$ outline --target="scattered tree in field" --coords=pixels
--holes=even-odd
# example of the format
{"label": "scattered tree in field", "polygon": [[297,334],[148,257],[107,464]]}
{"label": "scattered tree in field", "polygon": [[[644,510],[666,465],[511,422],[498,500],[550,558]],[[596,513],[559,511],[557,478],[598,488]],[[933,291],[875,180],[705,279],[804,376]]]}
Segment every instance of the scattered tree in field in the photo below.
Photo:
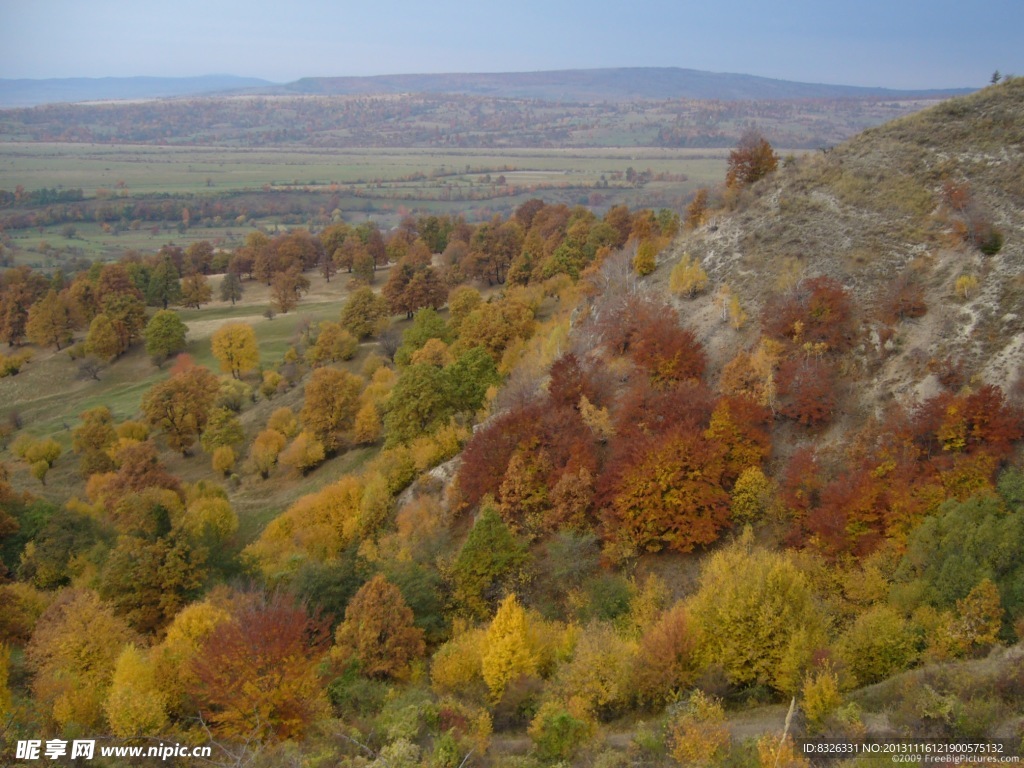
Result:
{"label": "scattered tree in field", "polygon": [[226,408],[220,407],[212,410],[201,438],[201,445],[206,452],[213,453],[218,447],[231,447],[236,446],[245,441],[245,433],[241,423],[233,411]]}
{"label": "scattered tree in field", "polygon": [[353,291],[342,310],[340,320],[342,326],[360,340],[367,338],[377,333],[382,323],[388,319],[389,313],[387,302],[384,298],[375,293],[370,287],[364,286]]}
{"label": "scattered tree in field", "polygon": [[765,138],[756,131],[748,131],[741,138],[736,148],[729,155],[726,182],[727,187],[742,187],[749,186],[775,170],[778,164],[778,156]]}
{"label": "scattered tree in field", "polygon": [[171,304],[178,304],[181,299],[181,284],[179,271],[170,257],[164,256],[152,269],[146,289],[146,300],[149,305],[160,307],[166,311]]}
{"label": "scattered tree in field", "polygon": [[329,368],[319,368],[314,370],[306,388],[301,416],[302,424],[321,442],[328,453],[334,453],[343,445],[354,424],[355,416],[359,407],[359,398],[363,385],[361,378],[345,371]]}
{"label": "scattered tree in field", "polygon": [[105,362],[113,361],[122,351],[120,341],[111,321],[106,315],[101,313],[94,317],[85,340],[85,348],[86,352]]}
{"label": "scattered tree in field", "polygon": [[973,297],[977,291],[979,281],[977,277],[973,275],[960,275],[955,282],[955,294],[963,300],[967,300]]}
{"label": "scattered tree in field", "polygon": [[296,307],[300,300],[302,295],[308,291],[310,287],[309,281],[296,267],[287,271],[278,273],[272,280],[271,287],[272,304],[280,313],[285,314]]}
{"label": "scattered tree in field", "polygon": [[319,465],[325,459],[325,450],[323,445],[311,432],[303,431],[298,434],[293,441],[278,457],[280,463],[294,468],[299,474],[304,476],[307,472]]}
{"label": "scattered tree in field", "polygon": [[328,363],[339,362],[350,359],[355,356],[358,349],[358,339],[338,323],[324,321],[319,324],[318,331],[314,345],[308,349],[305,356],[308,363],[314,367]]}
{"label": "scattered tree in field", "polygon": [[229,446],[219,446],[213,450],[211,457],[211,467],[217,472],[225,476],[229,475],[234,470],[236,463],[236,454],[234,449]]}
{"label": "scattered tree in field", "polygon": [[169,310],[161,310],[156,312],[147,324],[143,333],[147,353],[158,365],[168,358],[185,350],[188,328],[181,320],[177,313]]}
{"label": "scattered tree in field", "polygon": [[229,323],[216,330],[211,338],[211,348],[220,365],[222,371],[231,373],[235,379],[240,379],[242,374],[256,369],[259,364],[259,353],[256,335],[252,327],[245,323]]}
{"label": "scattered tree in field", "polygon": [[212,298],[212,290],[206,275],[200,272],[196,272],[183,278],[181,284],[181,291],[179,301],[184,307],[199,309],[202,304],[209,303]]}
{"label": "scattered tree in field", "polygon": [[273,429],[265,429],[256,436],[251,447],[250,456],[255,467],[263,478],[267,478],[270,472],[277,463],[280,454],[287,442],[285,436]]}
{"label": "scattered tree in field", "polygon": [[51,289],[44,297],[31,306],[27,316],[26,333],[30,341],[41,346],[53,346],[58,350],[72,340],[77,322],[64,294]]}
{"label": "scattered tree in field", "polygon": [[356,592],[345,611],[345,620],[337,629],[332,655],[339,660],[358,659],[360,673],[368,677],[382,679],[405,679],[410,671],[410,664],[423,657],[425,652],[424,631],[414,625],[414,616],[399,589],[379,573]]}
{"label": "scattered tree in field", "polygon": [[82,422],[73,432],[73,450],[79,457],[79,470],[81,475],[86,478],[97,472],[105,472],[113,469],[113,462],[106,450],[118,440],[113,425],[113,416],[107,406],[99,406],[79,414]]}
{"label": "scattered tree in field", "polygon": [[633,267],[638,276],[642,277],[650,274],[655,271],[657,264],[657,247],[651,240],[645,240],[638,244],[633,260]]}
{"label": "scattered tree in field", "polygon": [[209,370],[200,366],[190,365],[162,382],[157,383],[143,395],[141,406],[147,425],[161,430],[165,435],[169,446],[187,456],[191,447],[205,428],[218,388],[217,378]]}
{"label": "scattered tree in field", "polygon": [[230,301],[233,307],[237,301],[241,299],[244,293],[244,286],[241,279],[238,274],[234,271],[229,270],[224,276],[221,282],[219,290],[219,296],[221,301]]}

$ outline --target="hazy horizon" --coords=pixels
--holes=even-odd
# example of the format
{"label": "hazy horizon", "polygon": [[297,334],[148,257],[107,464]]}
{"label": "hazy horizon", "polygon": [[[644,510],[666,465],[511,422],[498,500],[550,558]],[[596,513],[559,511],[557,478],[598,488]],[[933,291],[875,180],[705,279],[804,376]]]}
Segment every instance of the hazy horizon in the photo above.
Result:
{"label": "hazy horizon", "polygon": [[1019,30],[1024,27],[1024,4],[1013,0],[982,0],[965,13],[962,5],[948,0],[867,0],[826,3],[796,0],[774,8],[752,0],[705,4],[639,0],[625,10],[574,0],[553,3],[524,0],[514,6],[489,2],[468,5],[454,0],[440,0],[428,6],[406,0],[385,0],[372,4],[336,3],[325,0],[296,0],[286,6],[266,0],[214,3],[185,0],[171,6],[120,0],[38,0],[0,8],[0,43],[7,54],[0,70],[2,78],[128,77],[133,76],[188,77],[222,73],[283,83],[306,77],[457,73],[490,73],[631,67],[667,67],[752,75],[799,82],[904,89],[966,88],[984,86],[994,70],[1024,74],[1024,47],[1019,45]]}

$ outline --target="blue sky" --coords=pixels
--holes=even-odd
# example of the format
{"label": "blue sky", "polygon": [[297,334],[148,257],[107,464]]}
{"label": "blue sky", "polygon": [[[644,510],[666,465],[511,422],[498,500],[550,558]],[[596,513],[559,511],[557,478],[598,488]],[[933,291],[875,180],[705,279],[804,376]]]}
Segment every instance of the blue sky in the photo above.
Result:
{"label": "blue sky", "polygon": [[234,74],[285,82],[302,77],[434,72],[493,72],[629,66],[668,66],[758,75],[798,81],[903,88],[977,87],[986,84],[993,69],[1024,76],[1024,0],[782,0],[773,4],[762,0],[634,0],[625,4],[594,0],[521,0],[462,2],[454,0],[291,0],[287,2],[260,0],[0,0],[0,78],[22,78]]}

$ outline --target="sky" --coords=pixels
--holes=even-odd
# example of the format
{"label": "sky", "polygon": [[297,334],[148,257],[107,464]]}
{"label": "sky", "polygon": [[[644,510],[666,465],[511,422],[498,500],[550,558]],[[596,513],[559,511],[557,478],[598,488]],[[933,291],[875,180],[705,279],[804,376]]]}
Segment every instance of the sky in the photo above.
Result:
{"label": "sky", "polygon": [[173,0],[0,0],[0,78],[235,75],[258,77],[282,84],[302,77],[461,72],[513,72],[610,67],[674,67],[755,75],[806,82],[913,89],[983,87],[995,70],[1024,76],[1024,0],[775,0],[633,0],[619,3],[602,0],[364,0]]}

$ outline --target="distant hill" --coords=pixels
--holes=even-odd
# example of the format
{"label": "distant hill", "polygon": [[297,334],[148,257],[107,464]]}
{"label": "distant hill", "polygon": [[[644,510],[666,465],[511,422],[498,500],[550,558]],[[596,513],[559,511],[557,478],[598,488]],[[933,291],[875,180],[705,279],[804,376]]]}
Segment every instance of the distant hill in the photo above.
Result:
{"label": "distant hill", "polygon": [[298,94],[346,95],[412,93],[449,93],[578,102],[607,100],[612,101],[680,99],[752,100],[756,99],[921,98],[935,98],[968,93],[970,89],[919,91],[908,91],[836,85],[801,83],[740,74],[715,73],[683,68],[608,68],[599,69],[546,71],[522,73],[392,75],[365,77],[338,77],[304,78],[274,90]]}
{"label": "distant hill", "polygon": [[181,78],[147,77],[68,78],[50,79],[0,79],[0,107],[26,107],[44,104],[107,100],[150,99],[216,93],[246,89],[266,87],[274,85],[265,80],[227,75],[210,75],[206,76]]}
{"label": "distant hill", "polygon": [[754,100],[850,99],[936,99],[970,92],[966,89],[910,91],[835,85],[801,83],[740,74],[715,73],[681,68],[608,68],[511,73],[419,74],[354,77],[309,77],[282,85],[259,79],[222,75],[182,78],[138,77],[116,78],[0,79],[0,108],[27,107],[45,104],[110,100],[133,100],[245,92],[257,95],[451,94],[567,102],[614,102],[673,99]]}

